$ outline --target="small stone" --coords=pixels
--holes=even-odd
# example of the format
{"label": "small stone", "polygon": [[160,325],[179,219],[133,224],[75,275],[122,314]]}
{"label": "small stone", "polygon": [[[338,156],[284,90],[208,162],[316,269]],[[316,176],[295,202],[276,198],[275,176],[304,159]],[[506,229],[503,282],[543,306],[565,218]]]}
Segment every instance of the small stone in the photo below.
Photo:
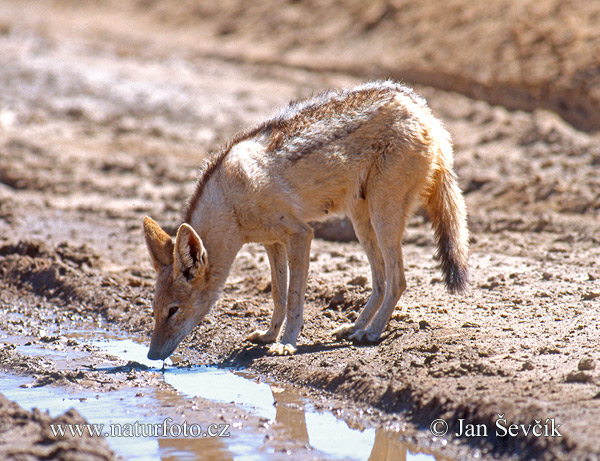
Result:
{"label": "small stone", "polygon": [[582,371],[573,371],[569,373],[568,373],[565,379],[567,383],[586,383],[590,381],[591,377],[591,376]]}
{"label": "small stone", "polygon": [[530,371],[534,369],[535,368],[532,362],[528,360],[522,364],[521,371]]}
{"label": "small stone", "polygon": [[460,327],[465,328],[479,328],[480,326],[479,324],[469,321],[467,321]]}
{"label": "small stone", "polygon": [[582,294],[581,298],[583,299],[581,300],[592,300],[598,297],[600,297],[600,292],[595,292],[589,291],[589,292]]}
{"label": "small stone", "polygon": [[421,349],[423,352],[427,352],[433,354],[437,353],[439,350],[439,346],[436,344],[432,344],[432,345],[428,347],[424,347]]}
{"label": "small stone", "polygon": [[346,298],[346,291],[347,290],[343,289],[336,292],[333,297],[329,303],[327,307],[329,309],[336,309],[345,304]]}
{"label": "small stone", "polygon": [[358,276],[356,277],[355,277],[348,282],[349,285],[356,286],[364,287],[367,283],[367,278],[364,276]]}
{"label": "small stone", "polygon": [[270,280],[263,279],[258,283],[257,287],[260,293],[267,293],[271,292],[272,288],[272,285]]}
{"label": "small stone", "polygon": [[431,328],[431,326],[426,320],[423,320],[419,321],[419,329],[423,330],[429,328]]}
{"label": "small stone", "polygon": [[580,360],[578,364],[578,370],[582,371],[586,371],[595,369],[595,362],[593,358],[588,356],[583,356]]}

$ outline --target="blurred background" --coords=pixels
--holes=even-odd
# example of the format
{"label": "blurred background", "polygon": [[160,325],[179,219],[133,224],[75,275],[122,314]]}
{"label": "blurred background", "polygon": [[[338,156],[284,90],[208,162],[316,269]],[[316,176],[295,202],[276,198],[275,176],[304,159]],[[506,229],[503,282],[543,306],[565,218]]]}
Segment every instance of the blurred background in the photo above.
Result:
{"label": "blurred background", "polygon": [[142,0],[131,3],[132,7],[142,9],[170,25],[184,27],[201,26],[219,50],[234,56],[285,63],[313,69],[334,69],[365,77],[384,76],[458,92],[510,108],[530,110],[541,107],[553,110],[578,128],[592,130],[600,129],[600,3],[584,0],[494,0],[489,2],[417,0],[264,0],[249,2],[241,0],[210,0],[162,1]]}

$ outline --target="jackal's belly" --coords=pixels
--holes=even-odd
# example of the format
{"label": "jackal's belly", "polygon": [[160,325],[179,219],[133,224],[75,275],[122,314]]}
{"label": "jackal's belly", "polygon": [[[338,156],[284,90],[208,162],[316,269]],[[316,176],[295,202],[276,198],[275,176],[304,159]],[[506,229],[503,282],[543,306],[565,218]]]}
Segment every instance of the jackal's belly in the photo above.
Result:
{"label": "jackal's belly", "polygon": [[297,199],[298,209],[301,210],[302,218],[307,221],[320,221],[336,215],[346,215],[351,207],[353,202],[359,197],[359,191],[360,187],[355,180],[350,182],[308,185],[299,190]]}
{"label": "jackal's belly", "polygon": [[295,202],[305,221],[314,221],[323,220],[334,215],[345,215],[352,206],[352,203],[360,197],[361,189],[364,185],[371,166],[366,162],[350,162],[335,164],[321,164],[317,162],[318,168],[314,164],[301,168],[296,168],[286,179]]}

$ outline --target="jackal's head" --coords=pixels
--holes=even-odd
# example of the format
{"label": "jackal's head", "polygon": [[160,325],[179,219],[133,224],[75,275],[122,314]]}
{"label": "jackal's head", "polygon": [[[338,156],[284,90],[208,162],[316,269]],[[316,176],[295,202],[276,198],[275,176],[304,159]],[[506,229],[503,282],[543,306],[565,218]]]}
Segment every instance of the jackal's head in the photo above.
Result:
{"label": "jackal's head", "polygon": [[151,218],[147,217],[144,220],[144,231],[145,239],[157,276],[157,280],[153,304],[154,326],[148,358],[153,360],[166,359],[175,349],[180,342],[192,329],[198,325],[210,309],[212,301],[208,292],[208,284],[210,276],[206,251],[199,236],[189,224],[183,224],[179,227],[174,245],[170,236]]}

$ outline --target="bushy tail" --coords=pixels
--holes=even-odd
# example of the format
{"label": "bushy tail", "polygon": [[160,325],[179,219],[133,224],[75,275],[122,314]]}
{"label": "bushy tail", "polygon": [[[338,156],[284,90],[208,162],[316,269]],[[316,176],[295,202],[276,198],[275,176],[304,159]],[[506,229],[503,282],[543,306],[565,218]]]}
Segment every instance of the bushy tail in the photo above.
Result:
{"label": "bushy tail", "polygon": [[443,141],[438,144],[439,151],[434,162],[433,170],[428,187],[424,195],[423,205],[429,215],[435,234],[437,246],[437,257],[440,262],[448,290],[452,293],[466,290],[468,283],[468,264],[469,242],[465,203],[452,169],[452,147],[448,138],[442,137]]}

